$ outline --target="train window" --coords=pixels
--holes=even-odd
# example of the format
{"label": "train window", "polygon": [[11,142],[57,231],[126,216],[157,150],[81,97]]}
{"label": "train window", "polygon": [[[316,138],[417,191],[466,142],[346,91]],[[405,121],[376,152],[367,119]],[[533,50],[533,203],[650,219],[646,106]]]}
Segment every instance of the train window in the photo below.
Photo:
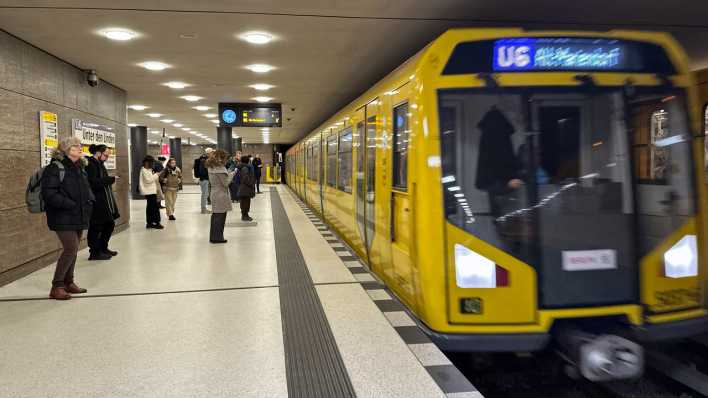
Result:
{"label": "train window", "polygon": [[408,180],[407,182],[408,166],[408,149],[410,132],[409,127],[408,103],[405,103],[394,108],[393,115],[393,187],[403,191],[407,190]]}
{"label": "train window", "polygon": [[352,129],[349,127],[340,133],[339,148],[339,168],[338,189],[348,193],[352,193]]}
{"label": "train window", "polygon": [[708,103],[704,108],[704,166],[706,179],[708,180]]}
{"label": "train window", "polygon": [[337,183],[337,135],[332,135],[327,138],[327,185],[332,187],[336,187]]}

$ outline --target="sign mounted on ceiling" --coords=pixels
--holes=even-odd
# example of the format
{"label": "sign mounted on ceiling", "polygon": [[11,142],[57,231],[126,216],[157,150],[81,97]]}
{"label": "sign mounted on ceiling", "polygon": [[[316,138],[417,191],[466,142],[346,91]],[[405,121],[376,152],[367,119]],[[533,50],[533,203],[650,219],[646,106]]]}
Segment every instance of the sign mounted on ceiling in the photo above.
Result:
{"label": "sign mounted on ceiling", "polygon": [[265,104],[245,103],[219,103],[219,120],[221,126],[232,127],[282,127],[282,105],[278,103]]}
{"label": "sign mounted on ceiling", "polygon": [[493,66],[495,71],[522,71],[545,70],[619,70],[626,69],[629,65],[628,49],[621,41],[615,40],[570,38],[517,38],[497,40],[494,45],[494,62]]}

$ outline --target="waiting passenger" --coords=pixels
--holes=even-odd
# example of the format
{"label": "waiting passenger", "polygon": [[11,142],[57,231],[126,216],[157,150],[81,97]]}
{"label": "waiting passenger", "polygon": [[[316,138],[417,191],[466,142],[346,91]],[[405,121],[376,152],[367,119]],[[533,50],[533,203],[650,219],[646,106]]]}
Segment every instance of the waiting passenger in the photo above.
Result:
{"label": "waiting passenger", "polygon": [[238,202],[238,189],[239,183],[240,178],[238,174],[238,165],[242,156],[241,151],[237,151],[232,159],[230,159],[226,166],[229,171],[235,171],[236,173],[231,184],[230,183],[229,189],[232,201],[233,202]]}
{"label": "waiting passenger", "polygon": [[193,171],[193,176],[195,180],[197,180],[200,186],[201,194],[201,214],[209,214],[210,212],[207,207],[209,200],[209,178],[207,168],[205,164],[209,155],[214,150],[211,148],[206,148],[204,153],[198,158],[194,160]]}
{"label": "waiting passenger", "polygon": [[211,190],[210,195],[212,206],[212,210],[210,230],[210,243],[227,243],[223,235],[227,213],[232,210],[229,188],[234,176],[234,172],[229,172],[225,166],[228,159],[228,154],[221,149],[211,152],[206,162]]}
{"label": "waiting passenger", "polygon": [[262,173],[263,164],[260,153],[259,155],[258,153],[253,160],[252,163],[253,168],[254,172],[256,191],[257,195],[261,193],[260,188],[260,181]]}
{"label": "waiting passenger", "polygon": [[109,176],[104,164],[110,156],[110,149],[103,145],[90,145],[89,150],[92,156],[86,157],[88,164],[86,168],[88,179],[96,201],[94,205],[87,237],[90,253],[89,260],[108,260],[119,253],[108,248],[109,241],[115,228],[115,220],[120,217],[116,200],[113,192],[112,186],[119,177]]}
{"label": "waiting passenger", "polygon": [[139,184],[140,193],[146,198],[146,228],[151,229],[161,229],[165,228],[160,224],[161,219],[159,205],[157,199],[157,189],[159,174],[155,173],[153,168],[155,160],[152,156],[148,155],[143,159],[143,166],[141,170]]}
{"label": "waiting passenger", "polygon": [[251,200],[256,195],[255,186],[255,176],[252,165],[250,163],[250,155],[241,156],[241,161],[238,166],[240,181],[238,191],[238,195],[243,221],[254,221],[249,215]]}
{"label": "waiting passenger", "polygon": [[164,186],[164,190],[167,213],[169,220],[175,221],[174,212],[178,192],[182,183],[182,175],[175,158],[170,158],[164,170],[160,175],[160,181]]}
{"label": "waiting passenger", "polygon": [[[164,163],[166,160],[166,158],[160,155],[154,163],[153,167],[153,171],[158,174],[164,170]],[[162,201],[165,200],[164,190],[163,189],[162,184],[157,184],[157,198],[159,209],[165,209],[165,206],[162,205]]]}
{"label": "waiting passenger", "polygon": [[45,168],[41,182],[41,193],[46,206],[47,225],[51,231],[55,231],[62,245],[63,250],[58,259],[49,297],[58,300],[66,300],[71,299],[71,294],[80,294],[88,291],[77,286],[74,280],[74,271],[80,242],[84,230],[88,228],[95,199],[90,187],[85,168],[86,164],[83,158],[81,141],[75,137],[69,137],[61,141],[58,147],[52,154],[52,162]]}

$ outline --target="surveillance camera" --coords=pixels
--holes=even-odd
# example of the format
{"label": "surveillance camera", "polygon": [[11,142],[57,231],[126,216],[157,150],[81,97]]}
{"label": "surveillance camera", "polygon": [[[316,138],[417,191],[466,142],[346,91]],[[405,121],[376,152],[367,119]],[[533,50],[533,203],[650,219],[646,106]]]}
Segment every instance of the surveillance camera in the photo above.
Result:
{"label": "surveillance camera", "polygon": [[99,79],[95,71],[96,70],[89,70],[87,74],[87,83],[92,87],[97,87],[99,83]]}
{"label": "surveillance camera", "polygon": [[291,107],[291,111],[294,112],[296,109],[297,108]]}

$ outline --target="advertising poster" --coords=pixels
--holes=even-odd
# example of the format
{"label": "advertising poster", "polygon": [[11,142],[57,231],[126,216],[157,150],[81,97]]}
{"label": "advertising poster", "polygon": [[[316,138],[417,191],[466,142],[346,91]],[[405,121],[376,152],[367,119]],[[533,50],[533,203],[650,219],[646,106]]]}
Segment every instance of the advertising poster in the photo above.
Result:
{"label": "advertising poster", "polygon": [[53,150],[58,147],[58,119],[57,114],[49,112],[41,111],[39,112],[40,136],[40,146],[41,166],[43,167],[49,164],[51,160],[51,154]]}
{"label": "advertising poster", "polygon": [[111,156],[104,164],[107,170],[116,170],[116,135],[112,128],[94,123],[88,123],[78,119],[72,119],[73,134],[82,141],[84,155],[91,156],[88,149],[91,144],[103,144],[111,149]]}

